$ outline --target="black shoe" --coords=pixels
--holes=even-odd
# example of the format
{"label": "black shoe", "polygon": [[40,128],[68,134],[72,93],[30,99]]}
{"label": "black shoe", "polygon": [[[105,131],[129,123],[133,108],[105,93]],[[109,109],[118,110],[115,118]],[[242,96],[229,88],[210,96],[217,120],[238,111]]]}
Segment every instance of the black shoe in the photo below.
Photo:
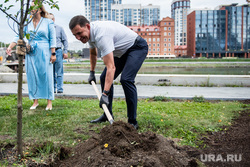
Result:
{"label": "black shoe", "polygon": [[104,115],[106,114],[102,114],[100,117],[94,120],[90,121],[90,123],[99,123],[106,122],[108,120],[106,116]]}
{"label": "black shoe", "polygon": [[59,92],[59,94],[64,92],[62,91],[57,91],[58,94]]}
{"label": "black shoe", "polygon": [[132,123],[128,123],[131,124],[137,131],[139,127],[138,124],[139,123],[134,124]]}

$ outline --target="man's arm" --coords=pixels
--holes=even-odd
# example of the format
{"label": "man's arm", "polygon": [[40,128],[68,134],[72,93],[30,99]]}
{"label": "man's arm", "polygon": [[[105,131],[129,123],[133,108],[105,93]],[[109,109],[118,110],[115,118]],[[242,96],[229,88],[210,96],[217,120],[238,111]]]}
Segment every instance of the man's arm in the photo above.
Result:
{"label": "man's arm", "polygon": [[63,45],[63,49],[64,47],[63,52],[63,58],[66,59],[68,58],[68,53],[67,55],[68,49],[68,44],[67,37],[65,33],[63,28],[61,28],[61,40],[63,41],[61,41]]}
{"label": "man's arm", "polygon": [[108,54],[103,57],[103,60],[105,65],[107,69],[105,81],[105,85],[104,89],[105,91],[109,91],[114,79],[114,76],[116,68],[114,62],[113,52],[112,52]]}

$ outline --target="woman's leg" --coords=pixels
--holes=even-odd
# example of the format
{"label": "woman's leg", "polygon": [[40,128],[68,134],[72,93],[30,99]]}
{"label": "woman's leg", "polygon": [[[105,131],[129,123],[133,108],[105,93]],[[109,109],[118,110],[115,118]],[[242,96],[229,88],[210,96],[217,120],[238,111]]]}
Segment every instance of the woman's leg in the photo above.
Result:
{"label": "woman's leg", "polygon": [[46,100],[49,101],[47,103],[47,107],[46,108],[52,109],[52,100],[48,100],[50,99]]}
{"label": "woman's leg", "polygon": [[32,106],[34,107],[38,105],[38,99],[34,99],[33,101],[33,105]]}

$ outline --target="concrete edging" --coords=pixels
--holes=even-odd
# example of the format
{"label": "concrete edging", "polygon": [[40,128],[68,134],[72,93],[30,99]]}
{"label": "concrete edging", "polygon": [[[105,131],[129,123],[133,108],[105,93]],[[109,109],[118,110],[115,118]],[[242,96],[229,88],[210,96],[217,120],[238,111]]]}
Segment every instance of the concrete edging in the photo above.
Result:
{"label": "concrete edging", "polygon": [[[180,86],[204,86],[208,87],[213,86],[241,86],[246,87],[250,86],[250,75],[181,75],[161,74],[138,74],[135,80],[135,84],[140,85],[160,85],[165,84],[163,85]],[[64,82],[77,83],[88,83],[88,79],[89,75],[88,73],[65,73],[64,76]],[[18,74],[16,73],[0,73],[0,82],[3,83],[16,83],[18,80]],[[26,75],[24,72],[23,77],[23,82],[25,83],[27,82]],[[101,82],[99,80],[100,74],[96,74],[97,83]],[[119,83],[120,77],[120,76],[113,82]]]}

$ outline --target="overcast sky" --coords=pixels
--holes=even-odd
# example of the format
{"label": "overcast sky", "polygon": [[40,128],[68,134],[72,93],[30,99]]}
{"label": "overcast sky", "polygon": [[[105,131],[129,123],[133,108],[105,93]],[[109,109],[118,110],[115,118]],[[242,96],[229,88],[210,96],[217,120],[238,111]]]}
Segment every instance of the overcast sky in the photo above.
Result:
{"label": "overcast sky", "polygon": [[[46,10],[49,12],[54,13],[56,20],[56,24],[57,24],[63,27],[65,31],[68,38],[68,41],[71,42],[76,41],[76,40],[72,34],[68,27],[68,24],[70,20],[73,16],[81,14],[84,15],[84,0],[58,0],[60,9],[59,11],[55,9],[51,9],[46,6]],[[160,6],[161,14],[161,19],[168,16],[171,17],[171,4],[172,0],[122,0],[123,4],[141,4],[145,6],[146,5],[150,4],[154,5],[158,5]],[[246,0],[191,0],[191,8],[209,8],[213,9],[219,5],[224,4],[238,3],[239,5],[246,4],[247,4]],[[5,16],[5,14],[0,11],[0,40],[1,42],[10,43],[15,35],[15,33],[10,29],[8,25],[8,21]],[[4,0],[0,0],[0,4],[1,4],[5,1]],[[17,3],[16,8],[20,5]],[[13,0],[9,0],[14,2],[16,2]]]}

